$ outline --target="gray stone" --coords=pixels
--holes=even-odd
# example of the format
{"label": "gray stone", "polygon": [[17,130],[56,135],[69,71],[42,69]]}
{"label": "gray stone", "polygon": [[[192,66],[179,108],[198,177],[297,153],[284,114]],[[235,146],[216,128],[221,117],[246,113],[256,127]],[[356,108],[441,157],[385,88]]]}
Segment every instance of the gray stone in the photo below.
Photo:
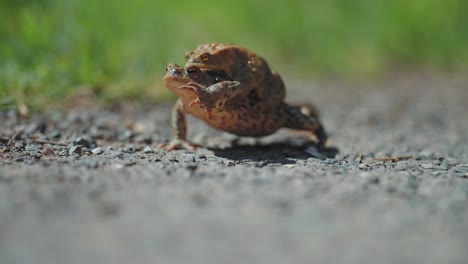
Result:
{"label": "gray stone", "polygon": [[75,146],[71,146],[68,151],[68,154],[71,155],[77,154],[81,154],[82,150],[82,147],[79,145]]}
{"label": "gray stone", "polygon": [[439,166],[429,163],[424,163],[426,164],[422,164],[419,166],[425,169],[438,169],[439,167]]}
{"label": "gray stone", "polygon": [[154,153],[154,152],[150,146],[146,146],[143,150],[144,153]]}
{"label": "gray stone", "polygon": [[15,149],[19,150],[23,150],[26,145],[26,143],[24,141],[20,140],[21,141],[16,141],[14,145]]}
{"label": "gray stone", "polygon": [[94,155],[98,155],[103,153],[103,151],[101,147],[98,147],[91,150],[91,151]]}
{"label": "gray stone", "polygon": [[130,154],[135,153],[136,149],[132,144],[129,144],[128,146],[127,144],[123,150],[124,153],[128,153]]}

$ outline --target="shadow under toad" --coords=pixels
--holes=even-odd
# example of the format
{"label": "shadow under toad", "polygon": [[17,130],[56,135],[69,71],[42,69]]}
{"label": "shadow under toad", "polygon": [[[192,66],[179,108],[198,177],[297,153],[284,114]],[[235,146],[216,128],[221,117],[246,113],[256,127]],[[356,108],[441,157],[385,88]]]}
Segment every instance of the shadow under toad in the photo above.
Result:
{"label": "shadow under toad", "polygon": [[[253,144],[245,144],[233,141],[231,146],[224,148],[209,148],[214,154],[216,156],[236,161],[247,162],[260,162],[263,164],[296,164],[298,160],[306,160],[310,158],[317,158],[306,152],[306,149],[311,146],[317,148],[316,144],[310,141],[299,143],[295,142],[291,142],[291,140],[285,140],[283,141],[266,143],[256,142]],[[339,149],[333,146],[320,150],[320,152],[322,159],[329,158],[334,158],[339,153]]]}

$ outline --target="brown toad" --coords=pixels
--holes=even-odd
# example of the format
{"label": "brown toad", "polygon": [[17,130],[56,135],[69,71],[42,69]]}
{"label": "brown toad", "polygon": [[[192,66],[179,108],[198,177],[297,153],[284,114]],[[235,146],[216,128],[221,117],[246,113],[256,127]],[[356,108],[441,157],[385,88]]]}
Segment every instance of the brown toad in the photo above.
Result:
{"label": "brown toad", "polygon": [[189,113],[213,127],[227,132],[241,136],[259,137],[268,135],[273,133],[282,127],[309,131],[317,137],[319,146],[323,146],[328,137],[315,112],[304,108],[291,106],[283,102],[285,95],[285,87],[279,75],[271,71],[266,61],[251,51],[237,45],[218,43],[199,45],[195,51],[186,54],[187,63],[184,68],[171,63],[167,68],[164,83],[167,88],[175,93],[179,98],[173,109],[172,122],[174,133],[174,140],[166,146],[167,150],[179,148],[192,148],[196,146],[186,140],[187,127],[184,113]]}

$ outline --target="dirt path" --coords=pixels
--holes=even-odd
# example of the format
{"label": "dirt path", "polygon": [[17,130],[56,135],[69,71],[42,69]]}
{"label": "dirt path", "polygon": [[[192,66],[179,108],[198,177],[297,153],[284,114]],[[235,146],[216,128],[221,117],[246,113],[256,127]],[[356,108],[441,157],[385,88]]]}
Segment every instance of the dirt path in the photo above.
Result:
{"label": "dirt path", "polygon": [[303,150],[304,141],[288,130],[261,140],[241,139],[209,129],[196,120],[190,120],[190,139],[209,147],[196,152],[178,151],[167,153],[157,148],[158,143],[169,140],[169,105],[163,105],[150,110],[138,107],[113,111],[98,109],[75,109],[67,113],[50,113],[20,121],[12,111],[0,113],[0,263],[299,263],[466,263],[468,255],[468,137],[467,82],[447,79],[430,79],[420,78],[395,81],[358,89],[343,85],[310,86],[300,82],[288,81],[291,101],[311,100],[318,105],[334,145],[340,150],[334,158],[321,160],[308,156]]}

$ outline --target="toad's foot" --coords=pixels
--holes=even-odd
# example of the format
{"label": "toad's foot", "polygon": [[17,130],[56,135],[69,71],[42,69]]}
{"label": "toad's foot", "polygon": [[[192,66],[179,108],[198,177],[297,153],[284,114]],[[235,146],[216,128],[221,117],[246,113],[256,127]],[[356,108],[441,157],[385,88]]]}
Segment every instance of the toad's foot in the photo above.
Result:
{"label": "toad's foot", "polygon": [[179,139],[174,139],[169,142],[165,143],[159,145],[160,148],[163,148],[168,152],[178,149],[192,150],[196,150],[200,145],[193,143],[187,140]]}
{"label": "toad's foot", "polygon": [[326,158],[328,157],[321,153],[319,149],[316,148],[318,147],[312,146],[308,146],[305,150],[305,152],[314,157],[322,160],[328,159]]}

